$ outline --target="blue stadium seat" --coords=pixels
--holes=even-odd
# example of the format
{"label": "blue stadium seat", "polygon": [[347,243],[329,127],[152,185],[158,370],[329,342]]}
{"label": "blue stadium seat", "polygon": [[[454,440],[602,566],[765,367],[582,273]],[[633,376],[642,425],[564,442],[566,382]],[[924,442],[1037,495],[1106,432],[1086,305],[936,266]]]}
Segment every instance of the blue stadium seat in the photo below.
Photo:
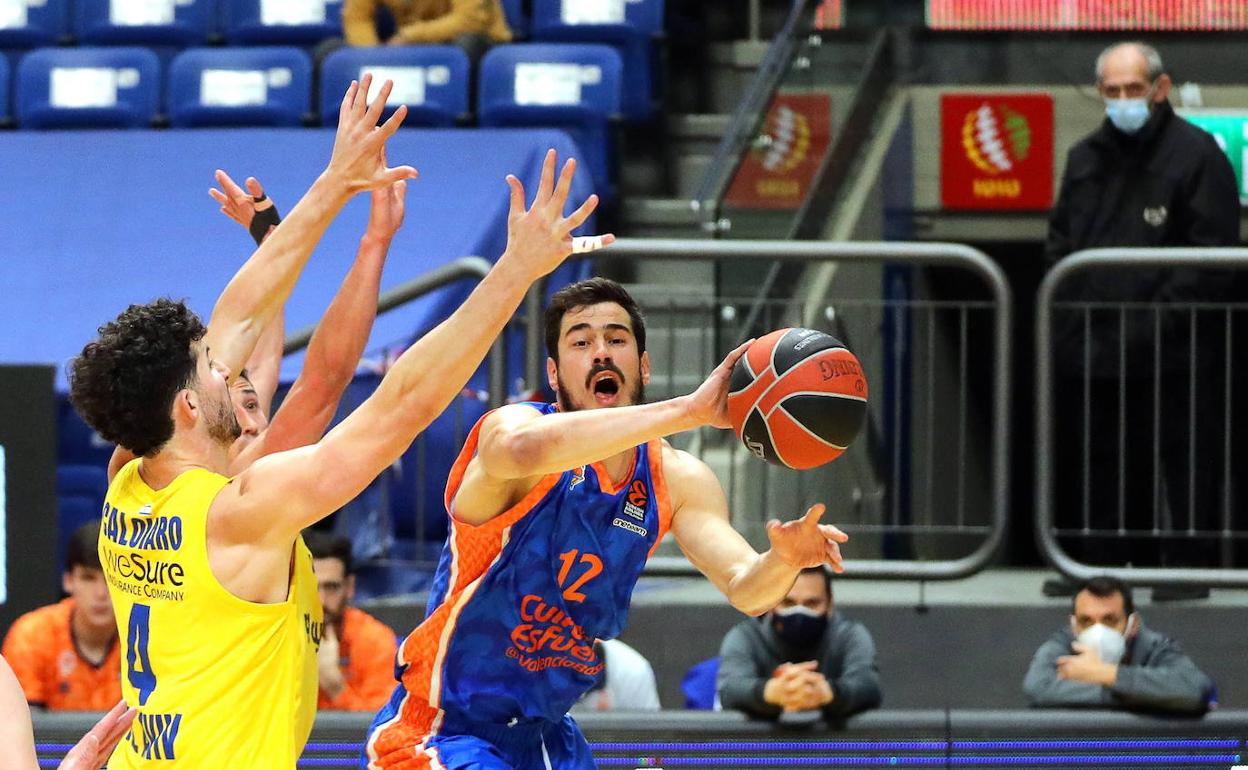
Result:
{"label": "blue stadium seat", "polygon": [[682,680],[682,691],[685,696],[684,708],[692,710],[718,710],[718,699],[716,681],[720,658],[716,656],[696,664],[689,669]]}
{"label": "blue stadium seat", "polygon": [[662,33],[664,26],[664,0],[616,0],[615,4],[598,0],[533,0],[533,14],[531,22],[531,36],[534,41],[593,42],[610,44],[620,52],[624,63],[624,75],[621,112],[627,120],[644,120],[653,115],[657,89],[653,81],[654,40]]}
{"label": "blue stadium seat", "polygon": [[89,44],[175,46],[203,45],[207,41],[216,13],[216,0],[166,0],[162,3],[153,3],[146,0],[75,0],[73,15],[73,31],[80,42]]}
{"label": "blue stadium seat", "polygon": [[57,44],[58,40],[68,34],[68,0],[49,0],[39,4],[14,1],[0,5],[0,48],[24,49]]}
{"label": "blue stadium seat", "polygon": [[524,6],[524,0],[502,0],[501,3],[507,23],[513,34],[513,38],[519,40],[527,37],[529,33],[529,21]]}
{"label": "blue stadium seat", "polygon": [[378,88],[382,79],[391,79],[396,82],[383,117],[388,118],[400,104],[407,104],[409,113],[403,125],[453,127],[459,117],[468,113],[469,61],[464,51],[456,46],[409,46],[397,47],[381,46],[360,48],[340,48],[325,58],[321,66],[320,107],[322,122],[327,126],[336,126],[342,97],[352,80],[359,80],[366,71],[372,71]]}
{"label": "blue stadium seat", "polygon": [[63,464],[58,466],[56,475],[58,510],[57,533],[57,550],[58,564],[63,565],[66,546],[69,536],[81,525],[99,517],[108,485],[105,467],[100,465]]}
{"label": "blue stadium seat", "polygon": [[6,58],[0,55],[0,122],[6,122],[10,114],[9,88],[10,78],[9,66]]}
{"label": "blue stadium seat", "polygon": [[176,127],[231,126],[299,126],[311,105],[311,61],[303,50],[291,47],[191,49],[176,56],[170,66],[167,101],[171,122]]}
{"label": "blue stadium seat", "polygon": [[584,44],[521,44],[496,46],[486,54],[480,65],[478,117],[480,126],[551,127],[566,130],[579,147],[584,162],[594,179],[596,191],[604,198],[611,198],[613,174],[609,160],[611,149],[610,123],[620,110],[621,58],[611,46]]}
{"label": "blue stadium seat", "polygon": [[133,128],[149,126],[158,111],[160,65],[156,56],[149,48],[73,48],[41,49],[26,54],[19,62],[15,84],[15,114],[20,128]]}
{"label": "blue stadium seat", "polygon": [[224,34],[226,42],[231,45],[314,45],[328,38],[342,36],[341,16],[342,0],[221,0],[224,4]]}

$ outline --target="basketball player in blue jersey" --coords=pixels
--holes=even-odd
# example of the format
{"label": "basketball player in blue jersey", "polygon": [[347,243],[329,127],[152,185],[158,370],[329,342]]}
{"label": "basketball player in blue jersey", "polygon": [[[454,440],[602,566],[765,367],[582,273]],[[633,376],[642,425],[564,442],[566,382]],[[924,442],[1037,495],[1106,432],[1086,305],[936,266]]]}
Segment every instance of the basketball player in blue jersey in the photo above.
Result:
{"label": "basketball player in blue jersey", "polygon": [[452,524],[431,592],[426,618],[405,641],[398,655],[401,684],[371,727],[361,765],[374,770],[429,768],[452,770],[593,769],[589,746],[566,712],[604,670],[593,640],[616,637],[625,626],[632,590],[649,555],[670,528],[687,557],[743,612],[759,616],[784,598],[801,569],[826,564],[843,571],[839,545],[849,538],[833,526],[818,523],[824,506],[814,505],[801,520],[766,525],[771,548],[760,555],[730,526],[727,500],[707,465],[661,440],[663,436],[704,426],[727,427],[726,400],[731,369],[749,344],[737,348],[692,395],[645,405],[644,388],[650,376],[644,321],[635,302],[618,283],[592,278],[556,292],[545,315],[548,384],[559,394],[557,404],[515,404],[490,412],[474,427],[447,483],[445,500]]}

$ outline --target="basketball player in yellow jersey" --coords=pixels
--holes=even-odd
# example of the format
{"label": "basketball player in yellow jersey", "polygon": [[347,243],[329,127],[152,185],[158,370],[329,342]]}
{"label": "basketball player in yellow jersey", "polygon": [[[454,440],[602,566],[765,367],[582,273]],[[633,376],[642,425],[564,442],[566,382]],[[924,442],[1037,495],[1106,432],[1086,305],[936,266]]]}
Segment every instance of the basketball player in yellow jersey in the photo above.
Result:
{"label": "basketball player in yellow jersey", "polygon": [[232,280],[218,302],[207,330],[183,304],[164,300],[130,308],[108,325],[71,365],[71,398],[92,428],[140,457],[122,468],[109,489],[100,551],[115,602],[123,648],[123,694],[140,715],[112,758],[110,768],[293,768],[309,731],[316,700],[315,651],[321,629],[309,556],[296,542],[298,531],[342,506],[394,461],[462,388],[535,279],[554,269],[574,248],[570,232],[586,220],[598,202],[593,196],[567,218],[563,214],[576,164],[569,160],[556,182],[554,152],[548,153],[533,206],[526,211],[523,187],[512,176],[507,249],[460,309],[403,354],[369,399],[317,444],[261,458],[231,480],[223,476],[239,427],[231,408],[228,381],[288,294],[314,243],[351,193],[415,176],[411,168],[386,169],[382,147],[404,116],[402,107],[382,128],[375,127],[390,90],[388,82],[369,106],[367,77],[344,98],[332,159],[324,175]]}

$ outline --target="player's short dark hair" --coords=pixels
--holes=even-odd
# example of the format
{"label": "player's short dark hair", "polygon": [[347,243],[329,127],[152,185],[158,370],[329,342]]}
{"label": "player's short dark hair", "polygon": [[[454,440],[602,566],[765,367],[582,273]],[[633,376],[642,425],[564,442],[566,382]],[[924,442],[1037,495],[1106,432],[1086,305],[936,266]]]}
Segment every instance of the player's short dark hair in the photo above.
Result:
{"label": "player's short dark hair", "polygon": [[352,544],[346,537],[317,530],[304,530],[303,537],[305,542],[314,559],[338,559],[344,566],[344,575],[353,575]]}
{"label": "player's short dark hair", "polygon": [[548,355],[558,363],[558,346],[562,318],[568,312],[581,308],[605,302],[612,302],[621,306],[629,315],[633,334],[638,346],[638,354],[646,351],[646,331],[644,318],[637,303],[620,284],[610,279],[595,277],[566,286],[553,295],[545,312],[544,322],[545,342]]}
{"label": "player's short dark hair", "polygon": [[822,566],[803,568],[798,575],[818,575],[823,581],[828,600],[831,601],[833,597],[831,574],[829,570]]}
{"label": "player's short dark hair", "polygon": [[70,402],[88,424],[107,441],[117,444],[139,456],[152,456],[173,436],[174,424],[169,412],[177,392],[196,384],[196,354],[192,347],[206,332],[204,324],[183,302],[164,298],[142,305],[131,305],[111,322],[99,327],[98,334],[69,365]]}
{"label": "player's short dark hair", "polygon": [[1082,583],[1072,599],[1072,614],[1074,610],[1074,604],[1080,592],[1086,591],[1098,598],[1107,598],[1117,594],[1122,595],[1125,614],[1129,616],[1134,612],[1132,589],[1124,581],[1108,575],[1094,577]]}
{"label": "player's short dark hair", "polygon": [[98,549],[98,542],[101,525],[101,520],[97,519],[83,524],[74,530],[67,543],[66,554],[65,572],[71,572],[76,565],[87,569],[102,570]]}

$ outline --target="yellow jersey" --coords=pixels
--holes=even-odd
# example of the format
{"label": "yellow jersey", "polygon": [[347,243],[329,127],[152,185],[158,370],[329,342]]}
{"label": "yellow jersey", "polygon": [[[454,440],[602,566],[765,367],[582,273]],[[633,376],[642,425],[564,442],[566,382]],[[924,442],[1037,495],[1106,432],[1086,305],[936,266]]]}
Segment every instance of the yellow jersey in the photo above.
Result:
{"label": "yellow jersey", "polygon": [[173,768],[180,770],[283,770],[294,767],[312,728],[318,694],[316,651],[324,628],[311,555],[300,537],[295,542],[288,595],[282,603],[260,604],[237,598],[217,582],[210,568],[206,546],[207,512],[212,501],[230,479],[206,470],[187,470],[162,490],[153,490],[141,478],[137,459],[124,466],[110,485],[104,504],[99,551],[120,633],[122,693],[126,702],[140,713],[108,762],[110,770]]}

